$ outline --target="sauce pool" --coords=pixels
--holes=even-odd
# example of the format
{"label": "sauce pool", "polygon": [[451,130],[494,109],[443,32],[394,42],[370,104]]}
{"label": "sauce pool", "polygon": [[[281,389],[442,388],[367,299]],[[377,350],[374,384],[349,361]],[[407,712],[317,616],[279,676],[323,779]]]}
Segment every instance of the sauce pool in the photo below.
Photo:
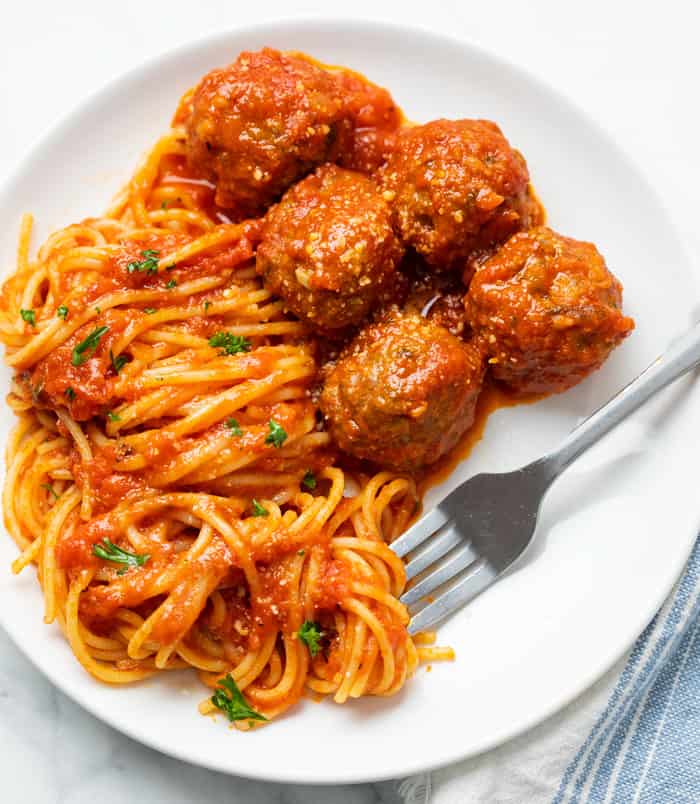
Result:
{"label": "sauce pool", "polygon": [[[494,383],[487,375],[483,389],[477,401],[474,423],[463,435],[455,447],[434,464],[424,470],[416,479],[419,496],[422,500],[429,489],[445,481],[460,463],[468,458],[473,449],[482,440],[490,414],[500,409],[526,404],[532,404],[546,398],[546,394],[523,396],[515,396]],[[413,521],[423,514],[422,507]]]}

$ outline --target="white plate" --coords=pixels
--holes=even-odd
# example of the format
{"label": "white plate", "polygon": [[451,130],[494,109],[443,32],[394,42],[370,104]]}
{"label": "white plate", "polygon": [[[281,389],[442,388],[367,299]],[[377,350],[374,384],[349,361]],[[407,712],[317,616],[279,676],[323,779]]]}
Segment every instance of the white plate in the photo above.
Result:
{"label": "white plate", "polygon": [[[16,550],[4,534],[0,544],[0,622],[30,659],[59,687],[88,710],[130,736],[173,756],[226,772],[276,781],[345,783],[394,777],[450,762],[494,746],[542,720],[586,688],[631,644],[670,589],[690,550],[699,521],[695,446],[700,429],[699,391],[690,380],[671,389],[576,464],[556,485],[547,501],[535,546],[513,573],[441,628],[438,641],[455,646],[457,662],[420,669],[401,694],[391,699],[369,699],[341,706],[304,702],[270,727],[246,736],[198,715],[196,707],[204,692],[191,673],[170,674],[130,688],[102,686],[82,671],[57,628],[43,625],[41,595],[33,571],[16,578],[8,571]],[[166,129],[180,94],[209,69],[230,62],[240,50],[266,45],[306,51],[324,61],[348,65],[390,89],[409,117],[422,122],[439,116],[494,118],[527,159],[538,191],[549,211],[551,225],[569,235],[595,241],[625,285],[625,306],[639,327],[598,374],[570,393],[534,405],[501,411],[491,418],[483,441],[439,494],[476,471],[510,469],[550,448],[578,421],[640,371],[690,319],[696,293],[695,277],[674,229],[651,188],[618,147],[569,102],[521,71],[465,43],[419,31],[368,23],[276,23],[204,39],[137,69],[101,91],[50,133],[0,192],[0,264],[8,271],[13,263],[19,214],[28,209],[38,218],[38,243],[50,230],[102,210],[136,164],[139,155]],[[3,443],[13,419],[6,408],[0,420]]]}

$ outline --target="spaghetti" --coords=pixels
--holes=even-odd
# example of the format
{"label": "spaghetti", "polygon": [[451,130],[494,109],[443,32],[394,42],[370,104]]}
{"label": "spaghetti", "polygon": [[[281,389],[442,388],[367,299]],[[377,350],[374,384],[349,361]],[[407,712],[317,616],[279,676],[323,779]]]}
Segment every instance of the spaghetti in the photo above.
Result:
{"label": "spaghetti", "polygon": [[418,502],[413,479],[387,471],[371,476],[346,472],[319,421],[312,393],[318,370],[318,344],[300,321],[292,320],[255,274],[254,251],[260,236],[259,220],[233,224],[213,205],[214,186],[187,173],[184,129],[176,124],[152,149],[106,214],[52,233],[33,259],[30,255],[31,216],[22,220],[16,271],[5,283],[0,309],[0,336],[15,376],[8,402],[19,420],[9,443],[3,502],[6,526],[22,552],[12,566],[15,573],[35,563],[45,599],[45,622],[58,622],[82,666],[100,681],[117,684],[134,682],[161,671],[192,667],[215,693],[199,709],[214,712],[225,689],[245,703],[236,726],[246,730],[287,710],[306,690],[341,702],[364,695],[391,695],[399,690],[421,660],[451,658],[451,652],[432,647],[432,635],[407,636],[408,613],[398,599],[406,583],[403,564],[386,545],[404,529]]}

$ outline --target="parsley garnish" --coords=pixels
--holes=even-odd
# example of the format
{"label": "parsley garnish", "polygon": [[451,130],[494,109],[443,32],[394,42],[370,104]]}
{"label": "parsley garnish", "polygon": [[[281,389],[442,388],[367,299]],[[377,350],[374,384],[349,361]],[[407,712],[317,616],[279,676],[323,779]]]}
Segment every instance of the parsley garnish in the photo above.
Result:
{"label": "parsley garnish", "polygon": [[101,559],[124,565],[123,569],[117,574],[124,574],[130,568],[144,565],[150,559],[150,554],[136,554],[123,549],[114,544],[109,538],[104,537],[101,544],[97,543],[93,545],[93,554]]}
{"label": "parsley garnish", "polygon": [[101,313],[101,308],[98,306],[97,306],[94,308],[97,315],[100,315]]}
{"label": "parsley garnish", "polygon": [[265,440],[265,444],[271,444],[276,448],[280,448],[287,438],[287,432],[273,419],[269,419],[269,425],[270,431]]}
{"label": "parsley garnish", "polygon": [[230,430],[232,435],[238,436],[242,436],[242,431],[238,422],[235,418],[231,417],[225,421],[225,426]]}
{"label": "parsley garnish", "polygon": [[32,309],[21,309],[20,313],[22,320],[34,327],[36,327],[36,320],[35,311]]}
{"label": "parsley garnish", "polygon": [[257,517],[265,517],[269,515],[269,512],[255,499],[253,499],[251,507],[252,509],[252,516]]}
{"label": "parsley garnish", "polygon": [[150,315],[154,314],[157,312],[157,308],[147,307],[143,310],[145,314]]}
{"label": "parsley garnish", "polygon": [[144,272],[148,274],[157,273],[158,269],[158,259],[160,252],[152,249],[148,249],[141,252],[141,254],[144,259],[141,261],[133,261],[128,264],[127,269],[128,273],[140,272]]}
{"label": "parsley garnish", "polygon": [[212,304],[210,301],[206,300],[204,303],[204,309],[205,313],[207,312],[209,308]]}
{"label": "parsley garnish", "polygon": [[109,331],[109,326],[103,326],[94,330],[79,344],[72,350],[72,365],[77,367],[85,363],[88,358],[93,354],[97,347],[102,336]]}
{"label": "parsley garnish", "polygon": [[303,623],[298,632],[299,639],[307,646],[312,657],[316,656],[320,649],[320,641],[323,634],[319,624],[310,620],[308,620]]}
{"label": "parsley garnish", "polygon": [[167,200],[163,200],[161,204],[161,209],[165,210],[168,206],[168,204]]}
{"label": "parsley garnish", "polygon": [[115,372],[117,375],[128,361],[128,359],[125,354],[121,354],[115,357],[111,348],[109,353],[111,364]]}
{"label": "parsley garnish", "polygon": [[246,352],[250,350],[251,344],[245,337],[236,335],[229,332],[218,332],[209,338],[208,342],[211,347],[221,349],[220,354],[233,355],[242,352]]}
{"label": "parsley garnish", "polygon": [[67,306],[62,304],[57,309],[57,315],[64,320],[66,320],[69,312]]}
{"label": "parsley garnish", "polygon": [[243,696],[232,676],[228,673],[224,678],[219,679],[218,687],[211,698],[211,702],[226,715],[231,722],[239,720],[267,721],[267,718],[255,710],[251,708]]}
{"label": "parsley garnish", "polygon": [[313,472],[309,470],[305,474],[302,480],[302,485],[308,489],[311,490],[315,489],[317,483],[316,478]]}
{"label": "parsley garnish", "polygon": [[69,401],[73,401],[76,397],[76,393],[72,387],[68,387],[65,391],[65,395]]}
{"label": "parsley garnish", "polygon": [[115,422],[121,421],[121,420],[120,416],[112,411],[108,411],[106,415],[109,420]]}
{"label": "parsley garnish", "polygon": [[58,500],[60,495],[56,492],[50,483],[44,483],[40,486],[45,489],[49,492],[50,496],[51,494],[55,500]]}
{"label": "parsley garnish", "polygon": [[166,289],[172,289],[176,287],[177,283],[175,279],[170,279],[166,284]]}

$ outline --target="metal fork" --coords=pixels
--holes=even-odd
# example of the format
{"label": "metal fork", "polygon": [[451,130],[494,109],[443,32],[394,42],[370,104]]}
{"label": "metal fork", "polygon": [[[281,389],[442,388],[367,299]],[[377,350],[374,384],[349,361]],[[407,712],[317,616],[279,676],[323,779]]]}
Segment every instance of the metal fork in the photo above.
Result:
{"label": "metal fork", "polygon": [[406,566],[407,580],[426,573],[399,598],[410,610],[436,592],[436,597],[412,616],[408,629],[411,634],[424,631],[459,609],[494,583],[523,553],[533,539],[542,500],[554,480],[587,449],[660,390],[700,364],[700,323],[671,344],[667,351],[609,401],[573,430],[558,449],[519,469],[506,473],[476,475],[451,492],[444,500],[397,539],[390,547],[400,557],[409,556]]}

